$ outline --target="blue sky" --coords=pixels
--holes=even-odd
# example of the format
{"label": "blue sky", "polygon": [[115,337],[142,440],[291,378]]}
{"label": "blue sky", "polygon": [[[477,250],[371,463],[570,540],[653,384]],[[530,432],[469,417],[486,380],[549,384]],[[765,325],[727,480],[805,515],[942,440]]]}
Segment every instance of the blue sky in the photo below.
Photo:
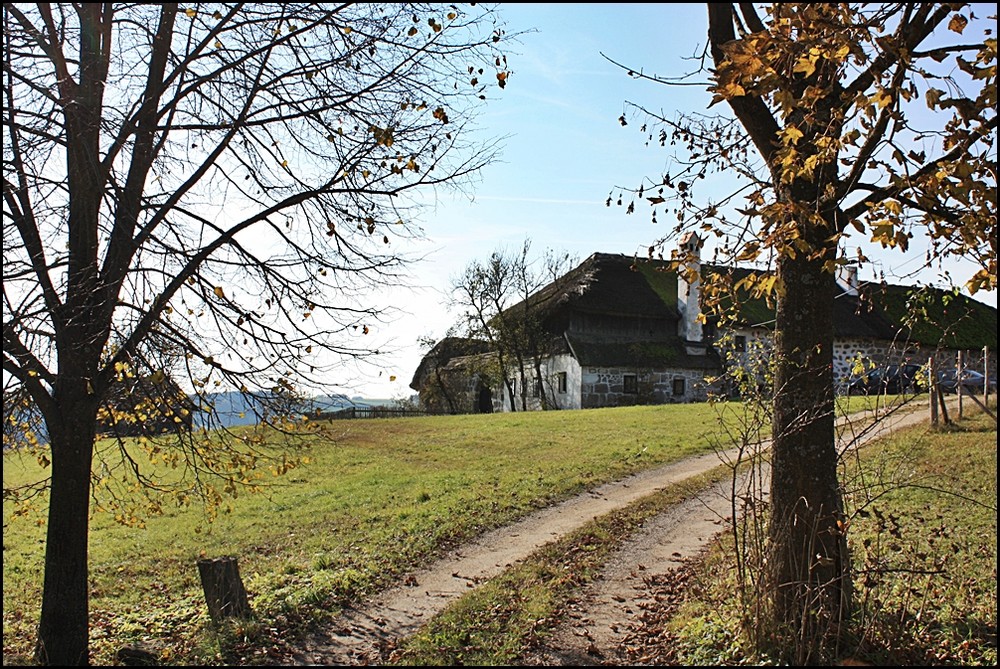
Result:
{"label": "blue sky", "polygon": [[[696,68],[687,58],[702,51],[706,38],[706,11],[703,4],[574,4],[504,3],[499,8],[509,33],[527,31],[507,55],[513,73],[505,90],[496,90],[479,122],[486,137],[505,136],[501,160],[485,168],[472,192],[463,196],[441,193],[419,221],[428,239],[405,250],[427,257],[409,268],[414,277],[410,286],[380,297],[402,311],[373,334],[385,343],[378,370],[349,381],[339,390],[368,397],[403,398],[414,392],[407,387],[424,351],[416,343],[420,337],[440,338],[458,315],[448,311],[446,292],[453,278],[472,260],[484,260],[498,248],[518,249],[527,238],[538,257],[546,251],[567,252],[581,261],[596,251],[644,255],[647,247],[668,231],[668,223],[652,224],[644,207],[628,217],[622,208],[604,206],[615,186],[636,186],[644,176],[662,174],[671,162],[666,149],[645,146],[639,120],[632,119],[627,102],[638,103],[672,117],[676,111],[704,111],[711,99],[702,86],[668,87],[632,78],[605,57],[653,75],[676,76]],[[924,259],[922,250],[907,254],[873,254],[889,282],[935,281],[932,275],[906,276]],[[996,306],[996,292],[975,297]],[[861,269],[861,280],[874,279],[871,267]],[[623,128],[618,120],[624,113],[630,124]],[[964,276],[956,265],[955,277]]]}

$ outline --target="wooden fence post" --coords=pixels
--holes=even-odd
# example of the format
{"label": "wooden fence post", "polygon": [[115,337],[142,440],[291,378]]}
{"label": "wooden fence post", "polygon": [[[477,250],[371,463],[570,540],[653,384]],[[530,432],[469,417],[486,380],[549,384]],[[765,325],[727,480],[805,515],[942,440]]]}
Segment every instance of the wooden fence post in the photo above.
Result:
{"label": "wooden fence post", "polygon": [[983,405],[988,407],[989,387],[989,359],[988,346],[983,346],[983,353],[984,377],[984,398]]}
{"label": "wooden fence post", "polygon": [[938,414],[937,397],[939,392],[933,355],[928,359],[928,370],[930,382],[930,423],[935,426],[938,424]]}
{"label": "wooden fence post", "polygon": [[213,622],[217,624],[226,618],[234,617],[246,619],[252,615],[246,591],[240,576],[236,557],[223,557],[213,559],[200,559],[197,563],[210,616]]}
{"label": "wooden fence post", "polygon": [[956,389],[958,404],[958,418],[960,421],[963,417],[963,396],[962,371],[964,368],[963,350],[959,350],[957,353],[956,372],[957,385]]}

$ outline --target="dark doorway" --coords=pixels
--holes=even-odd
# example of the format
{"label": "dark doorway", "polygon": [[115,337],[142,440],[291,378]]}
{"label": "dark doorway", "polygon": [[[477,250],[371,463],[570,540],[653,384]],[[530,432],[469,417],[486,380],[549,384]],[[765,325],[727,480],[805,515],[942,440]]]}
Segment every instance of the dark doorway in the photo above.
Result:
{"label": "dark doorway", "polygon": [[492,413],[493,409],[492,394],[489,388],[482,384],[479,389],[478,398],[478,413]]}

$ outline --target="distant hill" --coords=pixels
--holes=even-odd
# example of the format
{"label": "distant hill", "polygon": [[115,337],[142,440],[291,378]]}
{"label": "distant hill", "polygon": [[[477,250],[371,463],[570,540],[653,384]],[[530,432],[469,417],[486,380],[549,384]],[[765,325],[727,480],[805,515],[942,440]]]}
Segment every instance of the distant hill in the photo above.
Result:
{"label": "distant hill", "polygon": [[[238,392],[209,393],[206,398],[216,409],[217,417],[209,426],[209,416],[205,412],[194,411],[193,427],[230,427],[257,424],[260,413],[260,404]],[[398,401],[393,399],[367,398],[359,396],[349,397],[343,394],[330,394],[315,397],[310,400],[307,411],[332,412],[351,407],[363,408],[394,405]],[[4,422],[5,435],[3,446],[4,450],[22,445],[25,438],[22,430],[14,427],[15,423]],[[29,422],[38,439],[44,443],[48,440],[44,424],[36,411],[28,411],[19,422]],[[199,399],[195,396],[190,396],[195,406],[199,405]]]}
{"label": "distant hill", "polygon": [[[217,422],[226,427],[257,424],[261,411],[260,402],[239,392],[211,393],[205,397],[214,407],[217,413]],[[367,399],[360,396],[350,397],[343,394],[329,394],[311,398],[305,408],[308,413],[318,412],[331,412],[350,407],[388,406],[396,401],[389,399]],[[209,418],[207,414],[198,411],[194,421],[195,427],[204,427],[208,425]]]}

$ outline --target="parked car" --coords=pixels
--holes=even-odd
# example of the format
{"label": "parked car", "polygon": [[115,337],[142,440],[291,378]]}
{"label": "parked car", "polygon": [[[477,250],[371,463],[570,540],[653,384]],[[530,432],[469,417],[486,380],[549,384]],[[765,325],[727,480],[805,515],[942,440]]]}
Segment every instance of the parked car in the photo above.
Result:
{"label": "parked car", "polygon": [[[984,392],[986,381],[985,375],[972,369],[963,369],[961,375],[961,386],[965,392],[980,394]],[[944,393],[957,393],[959,375],[955,368],[940,370],[937,374],[937,381],[939,390]],[[994,395],[997,391],[997,383],[995,379],[991,379],[989,383],[989,392]]]}
{"label": "parked car", "polygon": [[899,394],[905,392],[915,392],[920,388],[922,366],[915,364],[909,363],[901,365],[887,365],[873,369],[862,375],[853,377],[848,384],[848,394],[858,395],[871,394]]}

